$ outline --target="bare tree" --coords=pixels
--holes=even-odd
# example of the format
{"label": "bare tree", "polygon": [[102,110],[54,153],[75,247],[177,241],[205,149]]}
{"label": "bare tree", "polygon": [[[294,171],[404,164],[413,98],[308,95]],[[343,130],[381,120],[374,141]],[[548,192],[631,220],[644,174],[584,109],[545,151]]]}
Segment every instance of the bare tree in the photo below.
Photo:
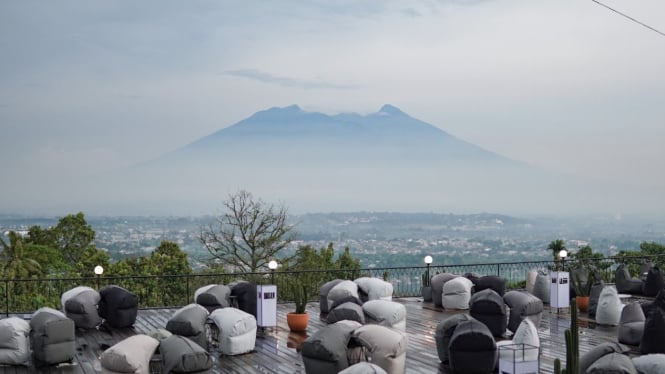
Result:
{"label": "bare tree", "polygon": [[242,190],[230,195],[228,200],[223,203],[226,208],[227,212],[216,218],[214,222],[201,228],[199,239],[212,255],[221,260],[223,264],[233,266],[236,270],[254,272],[265,265],[294,240],[293,227],[287,224],[287,209],[283,206],[275,206],[254,198],[249,191]]}

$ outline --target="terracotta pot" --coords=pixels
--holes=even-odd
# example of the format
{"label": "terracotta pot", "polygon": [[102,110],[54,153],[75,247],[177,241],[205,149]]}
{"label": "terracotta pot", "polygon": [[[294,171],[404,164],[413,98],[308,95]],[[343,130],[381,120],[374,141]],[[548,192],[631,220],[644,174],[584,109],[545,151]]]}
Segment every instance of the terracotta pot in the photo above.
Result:
{"label": "terracotta pot", "polygon": [[580,312],[587,312],[589,307],[589,301],[590,297],[588,296],[576,296],[576,303],[578,308]]}
{"label": "terracotta pot", "polygon": [[287,313],[287,323],[291,331],[305,331],[307,327],[309,317],[307,313],[302,314],[292,313]]}

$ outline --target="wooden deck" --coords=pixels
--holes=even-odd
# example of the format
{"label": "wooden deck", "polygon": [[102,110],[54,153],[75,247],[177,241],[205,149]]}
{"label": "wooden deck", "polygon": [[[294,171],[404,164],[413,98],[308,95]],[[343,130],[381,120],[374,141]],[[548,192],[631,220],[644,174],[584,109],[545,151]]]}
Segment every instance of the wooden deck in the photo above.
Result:
{"label": "wooden deck", "polygon": [[[286,313],[292,310],[293,306],[288,304],[278,304],[278,326],[266,329],[258,334],[254,352],[238,356],[222,356],[216,351],[211,351],[215,364],[214,373],[238,373],[242,374],[263,373],[296,374],[305,372],[299,350],[300,343],[310,334],[326,324],[320,316],[317,303],[310,303],[307,308],[310,315],[310,321],[307,333],[291,333],[286,324]],[[54,367],[38,368],[32,366],[0,367],[0,373],[25,374],[25,373],[94,374],[102,372],[98,358],[103,350],[133,334],[145,333],[158,328],[164,328],[174,309],[153,309],[140,311],[137,321],[133,328],[121,329],[109,329],[77,330],[76,355],[73,363]],[[438,323],[451,315],[462,311],[450,311],[435,307],[430,303],[424,303],[418,298],[394,299],[404,304],[407,310],[407,326],[408,344],[406,372],[410,374],[424,373],[449,373],[448,367],[441,364],[438,358],[434,338],[435,329]],[[546,308],[539,329],[541,344],[541,373],[552,373],[553,360],[558,357],[565,361],[564,332],[570,325],[570,315],[564,310],[558,312]],[[580,353],[582,354],[603,341],[616,341],[617,327],[601,327],[581,315],[580,320]],[[160,363],[156,357],[151,365],[152,373],[160,373]],[[633,347],[636,353],[637,347]]]}

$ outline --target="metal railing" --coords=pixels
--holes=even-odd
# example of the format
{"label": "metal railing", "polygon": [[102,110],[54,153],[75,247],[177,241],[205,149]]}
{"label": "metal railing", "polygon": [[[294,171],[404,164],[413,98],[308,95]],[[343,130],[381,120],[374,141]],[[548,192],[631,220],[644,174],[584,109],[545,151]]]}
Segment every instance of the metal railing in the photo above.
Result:
{"label": "metal railing", "polygon": [[316,297],[316,292],[323,283],[333,279],[355,279],[359,277],[379,277],[393,284],[393,297],[409,297],[420,296],[422,287],[437,273],[472,274],[477,276],[496,275],[506,278],[507,289],[520,289],[525,287],[527,273],[533,269],[549,270],[562,265],[569,269],[581,266],[596,268],[606,282],[613,283],[616,267],[621,263],[625,263],[633,275],[637,275],[637,269],[642,262],[665,265],[665,254],[654,256],[624,257],[608,257],[600,259],[578,260],[567,260],[563,263],[551,261],[537,261],[471,264],[463,265],[439,265],[408,267],[371,268],[355,270],[335,270],[287,271],[243,273],[191,274],[151,276],[113,276],[78,278],[8,279],[0,279],[1,311],[8,315],[13,314],[28,313],[45,306],[61,309],[60,300],[62,293],[76,286],[87,286],[98,289],[104,286],[114,284],[125,288],[138,295],[140,302],[140,308],[158,308],[179,307],[193,302],[194,290],[208,284],[229,284],[238,280],[244,280],[259,284],[277,284],[279,302],[293,302],[292,285],[296,282],[305,283],[314,292],[309,295],[310,300]]}

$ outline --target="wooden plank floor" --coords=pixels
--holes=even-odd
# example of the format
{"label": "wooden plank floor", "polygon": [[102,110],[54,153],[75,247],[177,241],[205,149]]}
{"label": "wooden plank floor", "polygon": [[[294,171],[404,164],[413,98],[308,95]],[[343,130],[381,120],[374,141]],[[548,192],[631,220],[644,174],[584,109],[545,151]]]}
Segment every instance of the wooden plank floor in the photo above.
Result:
{"label": "wooden plank floor", "polygon": [[[300,343],[310,334],[325,325],[325,321],[320,317],[317,303],[310,303],[307,309],[310,316],[310,323],[306,333],[291,333],[286,324],[286,313],[294,308],[290,304],[278,304],[278,326],[259,332],[254,352],[237,356],[222,356],[215,349],[211,351],[215,364],[214,373],[237,373],[244,374],[263,373],[294,374],[305,373],[299,350]],[[169,309],[139,310],[139,316],[133,328],[119,329],[109,329],[77,330],[76,357],[73,364],[54,367],[36,368],[31,365],[27,367],[0,367],[0,373],[24,374],[30,373],[79,374],[92,374],[101,372],[101,366],[98,359],[103,350],[132,335],[164,327],[175,310]],[[449,373],[448,367],[441,364],[437,355],[434,334],[437,324],[451,315],[463,311],[450,311],[435,307],[430,303],[424,303],[418,298],[394,299],[404,304],[407,310],[407,326],[408,344],[406,372],[412,374]],[[564,309],[559,313],[550,310],[546,307],[539,328],[541,343],[541,373],[553,373],[553,362],[555,358],[565,359],[564,331],[570,326],[570,316]],[[616,341],[617,327],[608,327],[596,326],[594,322],[580,315],[580,354],[584,353],[601,342]],[[151,366],[152,373],[160,373],[159,359],[155,357]]]}

